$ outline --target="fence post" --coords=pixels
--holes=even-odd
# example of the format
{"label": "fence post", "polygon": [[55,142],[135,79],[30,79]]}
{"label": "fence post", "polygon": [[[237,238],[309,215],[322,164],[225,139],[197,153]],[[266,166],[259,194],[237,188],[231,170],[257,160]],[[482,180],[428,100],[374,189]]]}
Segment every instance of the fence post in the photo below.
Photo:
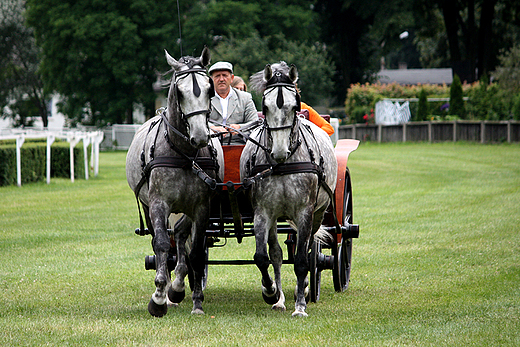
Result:
{"label": "fence post", "polygon": [[70,165],[71,181],[73,184],[74,180],[74,148],[79,141],[79,140],[74,137],[69,137],[68,140],[70,144]]}
{"label": "fence post", "polygon": [[55,140],[55,139],[54,135],[48,135],[47,137],[46,156],[46,180],[47,184],[50,184],[51,172],[51,146]]}
{"label": "fence post", "polygon": [[407,124],[405,123],[403,123],[402,131],[403,131],[402,141],[405,142],[406,142],[407,138],[406,140],[406,136]]}
{"label": "fence post", "polygon": [[485,123],[483,120],[481,123],[481,143],[484,144],[485,142]]}
{"label": "fence post", "polygon": [[456,142],[457,140],[457,122],[455,119],[453,122],[453,142]]}
{"label": "fence post", "polygon": [[430,144],[432,141],[432,122],[430,121],[428,121],[428,140]]}
{"label": "fence post", "polygon": [[21,147],[24,143],[25,139],[23,135],[21,135],[16,138],[16,154],[17,174],[17,185],[21,187]]}
{"label": "fence post", "polygon": [[380,124],[378,125],[377,136],[378,142],[381,143],[382,139],[382,125]]}
{"label": "fence post", "polygon": [[511,120],[508,120],[507,127],[507,142],[510,143],[511,143]]}
{"label": "fence post", "polygon": [[88,180],[89,178],[89,174],[88,155],[88,146],[90,142],[90,137],[86,136],[82,138],[83,144],[84,157],[85,175],[85,179]]}

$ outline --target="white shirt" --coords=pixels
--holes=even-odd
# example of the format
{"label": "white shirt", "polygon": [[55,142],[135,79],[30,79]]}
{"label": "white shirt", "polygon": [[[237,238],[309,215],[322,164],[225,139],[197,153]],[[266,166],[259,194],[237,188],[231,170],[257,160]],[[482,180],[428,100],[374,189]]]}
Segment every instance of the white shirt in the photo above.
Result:
{"label": "white shirt", "polygon": [[228,107],[229,101],[231,94],[231,88],[226,98],[222,98],[218,93],[215,94],[218,98],[220,102],[222,109],[223,124],[226,124],[226,120],[228,116]]}

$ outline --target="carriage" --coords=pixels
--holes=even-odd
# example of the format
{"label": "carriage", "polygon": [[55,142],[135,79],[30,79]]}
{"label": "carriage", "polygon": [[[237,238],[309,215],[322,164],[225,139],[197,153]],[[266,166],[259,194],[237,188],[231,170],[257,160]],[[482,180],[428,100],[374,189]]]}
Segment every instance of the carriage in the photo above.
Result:
{"label": "carriage", "polygon": [[[352,188],[350,173],[347,167],[348,156],[360,143],[356,140],[339,140],[335,148],[327,134],[312,123],[300,116],[300,101],[296,83],[298,76],[297,67],[284,64],[269,64],[250,79],[263,91],[262,114],[264,118],[250,134],[241,134],[247,141],[245,145],[223,145],[209,130],[209,101],[215,91],[205,70],[210,60],[209,50],[205,48],[200,57],[183,57],[177,61],[166,52],[167,61],[174,71],[168,94],[168,106],[137,130],[128,152],[126,165],[127,179],[136,197],[140,218],[140,227],[135,231],[139,235],[152,235],[152,244],[155,255],[145,257],[145,268],[156,270],[155,291],[147,307],[151,315],[159,317],[166,315],[169,303],[180,303],[185,295],[185,276],[192,290],[193,314],[203,314],[203,292],[208,274],[208,264],[256,264],[262,275],[262,296],[275,310],[286,310],[280,273],[282,264],[293,264],[297,279],[294,316],[304,317],[307,301],[315,302],[319,300],[322,270],[332,270],[335,291],[345,291],[349,286],[353,237],[358,238],[359,226],[353,223]],[[256,252],[252,260],[243,259],[220,261],[209,259],[209,249],[221,245],[219,240],[233,238],[240,244],[244,237],[256,237]],[[283,253],[278,240],[278,234],[286,234],[287,259],[283,259]],[[268,271],[271,265],[274,271],[274,282]],[[174,222],[171,213],[181,213]],[[149,229],[145,229],[141,207]],[[175,272],[175,280],[171,281],[171,272]]]}
{"label": "carriage", "polygon": [[[332,270],[332,276],[335,291],[340,292],[347,290],[350,279],[352,251],[352,239],[359,237],[359,225],[353,223],[353,209],[352,186],[350,172],[347,165],[349,154],[358,148],[359,141],[350,139],[340,139],[335,147],[336,158],[338,162],[338,172],[336,189],[334,193],[334,200],[336,208],[336,217],[340,224],[340,231],[337,230],[334,220],[332,203],[325,214],[322,228],[333,235],[336,240],[325,252],[326,246],[314,238],[309,255],[310,270],[309,281],[309,295],[306,299],[313,303],[319,301],[321,282],[321,271],[326,270]],[[209,257],[211,248],[219,245],[222,239],[235,239],[240,244],[244,237],[254,237],[253,214],[250,203],[243,193],[238,164],[244,145],[234,144],[223,144],[225,167],[224,184],[220,193],[212,201],[210,218],[205,237],[205,247],[206,265],[247,265],[256,263],[251,259],[221,260],[213,260]],[[296,240],[296,231],[284,220],[280,220],[277,227],[278,233],[288,235],[285,241],[287,258],[283,260],[283,264],[294,264],[294,256]],[[168,259],[168,268],[174,270],[177,260],[175,241],[172,236],[171,241],[172,245]],[[155,270],[155,255],[147,255],[145,259],[145,270]],[[138,228],[134,232],[141,237],[148,234],[147,228],[143,231]],[[203,288],[206,284],[208,273],[208,267],[206,266]],[[266,303],[273,304],[266,297]],[[323,116],[328,120],[328,115]]]}

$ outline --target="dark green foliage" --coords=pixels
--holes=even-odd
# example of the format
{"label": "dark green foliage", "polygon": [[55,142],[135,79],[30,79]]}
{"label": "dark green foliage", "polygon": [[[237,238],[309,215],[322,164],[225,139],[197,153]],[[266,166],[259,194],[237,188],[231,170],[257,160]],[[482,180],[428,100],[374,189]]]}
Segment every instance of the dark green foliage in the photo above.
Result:
{"label": "dark green foliage", "polygon": [[46,102],[48,95],[43,92],[43,83],[37,71],[39,62],[40,49],[36,46],[32,29],[26,26],[23,15],[24,1],[18,0],[2,0],[0,11],[0,61],[0,117],[13,118],[15,126],[30,126],[32,121],[27,117],[41,117],[44,127],[48,122],[48,113]]}
{"label": "dark green foliage", "polygon": [[423,89],[422,88],[419,94],[418,108],[415,121],[423,121],[427,119],[428,113],[428,107],[427,94],[425,90]]}
{"label": "dark green foliage", "polygon": [[[252,74],[263,69],[266,63],[273,63],[283,60],[290,64],[296,65],[299,75],[298,86],[301,91],[302,101],[311,105],[319,105],[329,94],[333,87],[332,78],[334,71],[334,65],[326,56],[325,50],[318,45],[302,44],[295,41],[288,41],[282,34],[263,38],[258,35],[254,35],[244,40],[224,40],[212,52],[214,61],[225,60],[234,63],[234,74],[241,77],[247,82]],[[261,108],[260,100],[257,104],[257,109]]]}
{"label": "dark green foliage", "polygon": [[[178,33],[175,19],[177,11],[175,2],[166,0],[118,1],[64,0],[27,0],[27,14],[28,22],[34,29],[36,40],[43,52],[40,70],[47,90],[58,91],[64,98],[63,110],[72,120],[98,125],[114,123],[132,122],[132,110],[135,103],[141,103],[145,108],[147,115],[154,115],[155,95],[153,84],[157,79],[157,71],[165,70],[167,65],[164,56],[164,49],[175,50]],[[203,47],[198,47],[199,54]]]}
{"label": "dark green foliage", "polygon": [[463,97],[462,85],[460,79],[458,75],[454,75],[453,81],[450,88],[450,109],[449,111],[451,116],[457,116],[462,119],[466,119],[466,114]]}
{"label": "dark green foliage", "polygon": [[512,116],[514,120],[520,120],[520,94],[518,94],[514,99],[513,103],[512,112]]}
{"label": "dark green foliage", "polygon": [[[21,171],[22,184],[31,182],[44,181],[46,177],[46,142],[31,142],[29,141],[20,148],[22,173]],[[16,144],[0,144],[0,186],[12,185],[17,183],[16,160]],[[70,177],[70,147],[68,143],[64,142],[57,142],[51,146],[51,177],[61,177],[66,178]],[[74,158],[75,178],[79,178],[84,177],[85,172],[84,167],[83,145],[81,143],[74,148]]]}

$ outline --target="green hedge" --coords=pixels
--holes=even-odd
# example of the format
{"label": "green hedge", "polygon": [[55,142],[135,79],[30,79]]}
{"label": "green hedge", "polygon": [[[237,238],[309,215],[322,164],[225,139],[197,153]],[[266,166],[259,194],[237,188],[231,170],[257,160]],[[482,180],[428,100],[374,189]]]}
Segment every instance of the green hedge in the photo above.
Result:
{"label": "green hedge", "polygon": [[[42,181],[46,180],[46,142],[45,141],[26,141],[21,148],[21,172],[22,184],[31,182]],[[0,186],[13,185],[17,184],[16,159],[16,143],[4,142],[0,147]],[[51,147],[51,177],[57,177],[70,178],[70,144],[67,142],[55,142]],[[74,148],[74,158],[75,178],[85,177],[83,145],[81,142]]]}

